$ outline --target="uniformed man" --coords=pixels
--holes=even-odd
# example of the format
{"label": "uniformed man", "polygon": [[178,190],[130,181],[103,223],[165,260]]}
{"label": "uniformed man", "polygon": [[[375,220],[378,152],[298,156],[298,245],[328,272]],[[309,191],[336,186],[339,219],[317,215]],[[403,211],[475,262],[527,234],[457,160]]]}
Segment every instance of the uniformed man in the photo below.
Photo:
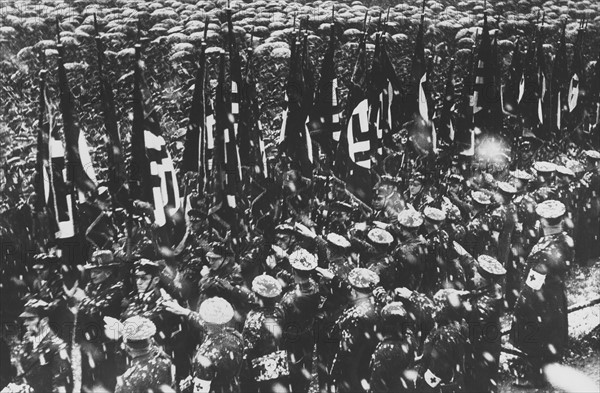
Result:
{"label": "uniformed man", "polygon": [[31,288],[31,296],[50,303],[59,301],[62,295],[62,285],[59,272],[60,266],[60,258],[55,255],[44,253],[34,255],[32,268],[35,273],[35,276]]}
{"label": "uniformed man", "polygon": [[475,258],[482,254],[488,254],[493,253],[492,247],[491,224],[491,217],[488,210],[492,203],[490,193],[483,191],[477,191],[473,190],[470,195],[473,203],[471,212],[467,224],[467,232],[464,243],[465,249]]}
{"label": "uniformed man", "polygon": [[409,181],[408,188],[404,193],[404,198],[407,205],[411,205],[414,209],[420,211],[427,205],[434,201],[425,186],[425,176],[420,172],[414,172],[411,176]]}
{"label": "uniformed man", "polygon": [[352,287],[351,300],[351,306],[345,310],[335,326],[336,332],[333,337],[339,337],[339,347],[332,366],[332,374],[337,392],[364,392],[368,390],[370,358],[378,342],[376,328],[378,317],[372,295],[372,290],[379,282],[379,277],[373,271],[362,268],[355,268],[350,273],[349,280]]}
{"label": "uniformed man", "polygon": [[461,297],[466,292],[453,289],[444,289],[437,292],[434,296],[434,300],[436,307],[434,314],[436,326],[425,341],[422,358],[416,383],[416,390],[420,392],[458,392],[464,389],[465,370],[464,366],[468,348],[468,329],[463,319],[464,313],[463,299]]}
{"label": "uniformed man", "polygon": [[134,274],[136,286],[136,291],[124,310],[121,314],[120,320],[125,320],[133,316],[140,316],[151,320],[156,327],[157,333],[154,339],[167,355],[172,356],[177,367],[177,377],[182,379],[188,371],[189,363],[186,357],[188,346],[182,342],[184,330],[182,319],[167,311],[163,305],[165,300],[159,287],[160,273],[163,268],[159,262],[143,258],[134,263]]}
{"label": "uniformed man", "polygon": [[415,358],[418,345],[412,329],[412,325],[408,320],[408,314],[401,302],[393,302],[386,305],[381,312],[381,328],[382,340],[377,346],[372,356],[370,367],[370,392],[388,392],[392,393],[407,392],[414,383],[410,377],[410,368]]}
{"label": "uniformed man", "polygon": [[390,255],[389,252],[393,244],[395,239],[387,230],[379,228],[373,228],[368,232],[367,237],[374,251],[369,257],[366,262],[367,268],[375,272],[381,279],[381,284],[386,290],[390,290],[394,288],[399,278],[400,273],[397,265]]}
{"label": "uniformed man", "polygon": [[588,265],[594,262],[600,255],[600,166],[600,152],[593,150],[586,150],[584,154],[586,158],[586,171],[581,181],[581,189],[579,197],[578,223],[576,231],[576,251],[577,259],[581,264]]}
{"label": "uniformed man", "polygon": [[328,269],[343,280],[346,280],[349,273],[355,266],[352,261],[350,255],[351,244],[347,238],[337,233],[330,233],[326,236],[326,240],[328,243],[328,255],[326,260],[327,266],[319,266]]}
{"label": "uniformed man", "polygon": [[19,356],[17,370],[18,378],[15,382],[28,385],[32,388],[34,393],[64,393],[71,392],[73,385],[71,365],[66,343],[57,336],[50,327],[48,318],[49,304],[43,300],[32,298],[25,304],[24,311],[19,315],[26,330],[18,352]]}
{"label": "uniformed man", "polygon": [[[198,334],[201,339],[193,358],[191,375],[183,380],[180,385],[180,390],[206,393],[210,392],[221,393],[237,393],[241,392],[240,379],[240,374],[243,361],[244,345],[242,334],[231,327],[236,321],[233,307],[225,299],[218,297],[213,297],[202,302],[197,313],[181,306],[177,302],[172,300],[164,302],[167,309],[177,315],[184,316],[198,330]],[[253,370],[260,375],[267,375],[277,365],[272,362],[264,362],[265,370]]]}
{"label": "uniformed man", "polygon": [[110,250],[97,250],[92,255],[90,262],[83,266],[84,271],[89,272],[90,281],[83,290],[67,291],[67,296],[77,309],[77,331],[76,339],[81,348],[82,356],[82,384],[89,389],[96,386],[100,385],[109,390],[114,390],[117,374],[115,356],[115,343],[109,340],[102,333],[103,317],[119,318],[122,303],[124,296],[123,285],[117,276],[117,270],[119,263],[114,262],[114,256]]}
{"label": "uniformed man", "polygon": [[123,325],[123,343],[132,363],[124,374],[118,378],[115,393],[137,393],[156,392],[175,389],[171,360],[161,349],[154,345],[153,337],[156,335],[156,326],[148,319],[137,315],[126,320]]}
{"label": "uniformed man", "polygon": [[538,161],[533,164],[533,168],[537,174],[537,184],[534,185],[536,189],[533,193],[533,196],[537,203],[540,203],[546,200],[557,198],[556,191],[554,184],[554,174],[556,170],[556,165],[550,162],[544,161]]}
{"label": "uniformed man", "polygon": [[423,257],[425,250],[425,239],[418,234],[419,229],[423,223],[423,217],[418,211],[411,209],[407,209],[398,214],[398,233],[397,231],[398,247],[391,253],[398,266],[399,276],[395,287],[405,287],[415,291],[420,288],[423,277],[425,267]]}
{"label": "uniformed man", "polygon": [[497,192],[493,198],[501,205],[493,210],[491,214],[491,229],[493,233],[495,248],[490,254],[494,254],[500,263],[504,266],[508,265],[512,255],[512,241],[515,228],[518,221],[517,210],[512,200],[517,191],[515,187],[511,184],[506,182],[497,182]]}
{"label": "uniformed man", "polygon": [[[282,292],[282,287],[279,281],[273,277],[264,274],[258,276],[253,280],[252,289],[259,299],[261,304],[260,308],[250,311],[246,319],[242,333],[244,341],[244,357],[248,378],[248,385],[243,387],[242,391],[271,392],[279,391],[283,392],[290,391],[290,383],[289,378],[290,374],[289,357],[284,347],[282,332],[285,324],[283,311],[278,305],[278,300]],[[270,363],[275,363],[278,367],[270,367]]]}
{"label": "uniformed man", "polygon": [[499,362],[501,346],[501,326],[500,319],[504,305],[504,299],[500,283],[501,278],[506,274],[506,269],[493,257],[486,255],[481,255],[474,266],[473,277],[469,286],[472,292],[470,299],[470,309],[467,313],[467,321],[469,325],[469,336],[471,343],[471,350],[467,360],[467,366],[466,391],[473,392],[498,392],[498,378]]}
{"label": "uniformed man", "polygon": [[537,204],[528,189],[529,183],[533,180],[533,176],[527,172],[522,170],[511,171],[511,174],[517,193],[513,200],[517,210],[518,221],[516,224],[512,242],[514,250],[510,262],[507,266],[507,275],[506,298],[509,308],[513,307],[519,295],[521,288],[521,280],[526,268],[526,259],[531,249],[536,243],[538,238],[537,219],[535,212],[535,208]]}
{"label": "uniformed man", "polygon": [[528,360],[523,369],[522,376],[516,383],[527,385],[531,384],[538,386],[543,385],[543,381],[541,368],[548,363],[560,361],[565,351],[568,339],[568,315],[565,282],[565,277],[570,264],[573,260],[573,240],[563,232],[562,223],[566,208],[560,201],[550,200],[537,205],[536,212],[540,218],[544,235],[532,250],[527,260],[528,271],[524,279],[523,289],[516,304],[511,336],[513,344],[526,354]]}
{"label": "uniformed man", "polygon": [[312,373],[312,359],[314,344],[314,333],[313,328],[321,300],[318,286],[311,276],[314,274],[314,269],[318,266],[317,257],[303,248],[299,248],[290,254],[289,261],[294,271],[295,284],[284,295],[280,302],[284,315],[284,324],[283,328],[284,344],[290,357],[292,391],[307,391]]}

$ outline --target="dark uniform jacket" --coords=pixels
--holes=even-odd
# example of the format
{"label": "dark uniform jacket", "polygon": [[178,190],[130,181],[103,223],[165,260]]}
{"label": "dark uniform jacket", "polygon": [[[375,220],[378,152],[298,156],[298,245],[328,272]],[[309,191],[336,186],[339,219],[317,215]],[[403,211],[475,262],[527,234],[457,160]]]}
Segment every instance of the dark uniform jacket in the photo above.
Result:
{"label": "dark uniform jacket", "polygon": [[124,374],[120,377],[114,393],[145,393],[152,392],[159,393],[161,387],[167,387],[174,388],[174,384],[172,374],[172,364],[170,358],[157,348],[153,348],[148,354],[141,356],[132,359],[131,365]]}
{"label": "dark uniform jacket", "polygon": [[38,345],[34,348],[33,342],[31,338],[25,337],[23,346],[20,349],[20,364],[22,368],[22,379],[33,388],[35,393],[54,393],[58,392],[60,387],[65,388],[67,392],[72,392],[72,373],[70,360],[68,354],[67,345],[49,329]]}
{"label": "dark uniform jacket", "polygon": [[511,339],[515,346],[532,357],[538,358],[545,362],[557,361],[561,359],[568,341],[568,315],[565,282],[565,277],[573,257],[573,240],[563,232],[542,237],[532,250],[527,262],[528,268],[523,289],[515,307],[515,311],[511,335]]}
{"label": "dark uniform jacket", "polygon": [[376,327],[378,320],[378,316],[372,299],[365,299],[345,310],[337,322],[336,328],[339,333],[339,347],[332,368],[332,374],[336,381],[337,392],[365,392],[363,381],[369,383],[369,363],[378,341]]}
{"label": "dark uniform jacket", "polygon": [[417,341],[413,334],[409,331],[403,337],[397,336],[392,336],[384,337],[383,341],[378,344],[372,356],[370,368],[371,373],[370,378],[370,392],[384,392],[397,393],[409,391],[410,382],[406,379],[404,371],[408,369],[412,364],[416,355],[416,351],[418,346]]}

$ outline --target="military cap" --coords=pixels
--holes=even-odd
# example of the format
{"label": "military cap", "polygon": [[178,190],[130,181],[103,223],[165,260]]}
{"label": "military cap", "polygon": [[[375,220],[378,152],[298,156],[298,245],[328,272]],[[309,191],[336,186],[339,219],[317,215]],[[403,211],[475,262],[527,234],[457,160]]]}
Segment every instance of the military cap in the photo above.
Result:
{"label": "military cap", "polygon": [[600,152],[599,152],[595,150],[588,150],[584,151],[584,153],[586,156],[586,157],[592,160],[600,160]]}
{"label": "military cap", "polygon": [[422,182],[424,182],[425,178],[425,176],[422,172],[416,171],[412,173],[410,177],[410,180],[416,180]]}
{"label": "military cap", "polygon": [[499,261],[492,257],[488,255],[480,255],[477,260],[478,265],[481,270],[486,273],[492,276],[502,276],[506,274],[506,270]]}
{"label": "military cap", "polygon": [[561,175],[565,176],[569,176],[574,177],[575,175],[574,171],[570,169],[565,166],[559,165],[557,165],[556,168],[556,172]]}
{"label": "military cap", "polygon": [[351,204],[343,202],[338,201],[331,204],[331,210],[334,211],[338,211],[347,212],[349,213],[353,211],[353,208]]}
{"label": "military cap", "polygon": [[59,258],[55,255],[48,254],[44,253],[39,253],[41,254],[37,254],[33,257],[34,265],[31,267],[34,269],[42,269],[54,263],[59,261]]}
{"label": "military cap", "polygon": [[444,288],[446,289],[441,289],[433,295],[433,300],[437,314],[442,311],[449,306],[455,309],[462,307],[462,301],[461,296],[469,293],[467,291],[463,291],[457,290],[453,288]]}
{"label": "military cap", "polygon": [[288,223],[284,223],[277,225],[275,229],[277,233],[286,233],[295,234],[296,232],[295,228],[291,225]]}
{"label": "military cap", "polygon": [[86,269],[107,268],[114,267],[120,265],[114,262],[114,256],[111,250],[96,250],[92,255],[89,262],[82,268]]}
{"label": "military cap", "polygon": [[517,190],[512,184],[505,182],[498,182],[497,185],[499,190],[507,194],[516,194]]}
{"label": "military cap", "polygon": [[20,157],[16,156],[7,160],[6,163],[7,168],[11,169],[9,168],[16,166],[23,165],[24,162],[22,161]]}
{"label": "military cap", "polygon": [[556,169],[556,165],[552,163],[545,161],[538,161],[533,164],[533,168],[539,173],[551,173],[555,171]]}
{"label": "military cap", "polygon": [[134,266],[135,270],[140,270],[146,272],[146,273],[155,275],[159,273],[161,269],[161,265],[156,261],[154,261],[144,258],[140,259],[134,263]]}
{"label": "military cap", "polygon": [[125,320],[123,324],[123,342],[130,347],[139,348],[144,348],[150,346],[151,340],[156,333],[156,326],[150,319],[139,316],[134,316]]}
{"label": "military cap", "polygon": [[430,206],[426,206],[423,211],[423,216],[429,220],[431,221],[438,222],[444,221],[446,218],[446,214],[441,210]]}
{"label": "military cap", "polygon": [[379,228],[373,228],[368,232],[367,236],[370,241],[375,244],[382,245],[390,245],[394,240],[393,236],[387,231],[383,229]]}
{"label": "military cap", "polygon": [[203,301],[199,308],[199,314],[201,319],[206,322],[215,325],[224,325],[231,321],[234,316],[234,311],[232,305],[226,300],[220,297],[213,297]]}
{"label": "military cap", "polygon": [[318,264],[317,257],[301,247],[293,252],[289,257],[289,261],[292,267],[295,269],[303,271],[308,271],[312,270],[316,268]]}
{"label": "military cap", "polygon": [[336,233],[329,233],[326,238],[327,241],[333,245],[342,248],[347,249],[351,247],[351,243],[343,236]]}
{"label": "military cap", "polygon": [[554,219],[562,217],[566,211],[565,205],[561,202],[556,200],[548,200],[541,203],[536,206],[536,213],[541,217],[547,219]]}
{"label": "military cap", "polygon": [[398,214],[398,224],[404,227],[409,228],[416,228],[422,225],[423,221],[423,217],[419,212],[413,209],[405,209]]}
{"label": "military cap", "polygon": [[476,203],[483,205],[487,205],[491,204],[491,199],[490,195],[482,191],[471,190],[471,196]]}
{"label": "military cap", "polygon": [[379,283],[380,279],[378,274],[368,269],[362,268],[355,268],[348,274],[348,280],[350,284],[354,287],[358,289],[370,289],[375,287]]}
{"label": "military cap", "polygon": [[252,282],[252,290],[259,295],[265,298],[274,298],[280,295],[282,291],[282,287],[279,281],[275,278],[269,275],[263,274],[263,275],[256,276]]}
{"label": "military cap", "polygon": [[398,319],[403,319],[407,316],[407,312],[402,302],[397,301],[390,303],[383,307],[381,311],[381,316],[383,320]]}
{"label": "military cap", "polygon": [[512,171],[510,172],[513,177],[520,180],[527,181],[531,181],[533,178],[533,176],[529,173],[523,170],[518,169],[514,171]]}
{"label": "military cap", "polygon": [[449,181],[452,182],[461,183],[464,181],[464,177],[463,176],[459,174],[453,173],[448,178]]}
{"label": "military cap", "polygon": [[229,256],[233,253],[226,246],[220,243],[212,243],[211,246],[210,250],[206,253],[206,256],[210,258],[216,258]]}
{"label": "military cap", "polygon": [[47,312],[50,307],[50,304],[40,299],[31,298],[25,303],[23,312],[19,316],[19,318],[32,318],[37,317],[41,318],[45,316]]}

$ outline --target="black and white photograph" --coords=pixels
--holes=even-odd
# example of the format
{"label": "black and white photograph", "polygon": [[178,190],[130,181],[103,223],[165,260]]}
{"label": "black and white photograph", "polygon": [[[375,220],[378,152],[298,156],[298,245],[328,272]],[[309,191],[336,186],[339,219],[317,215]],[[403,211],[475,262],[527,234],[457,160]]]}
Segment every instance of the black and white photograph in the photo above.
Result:
{"label": "black and white photograph", "polygon": [[551,393],[600,392],[600,0],[0,0],[0,393]]}

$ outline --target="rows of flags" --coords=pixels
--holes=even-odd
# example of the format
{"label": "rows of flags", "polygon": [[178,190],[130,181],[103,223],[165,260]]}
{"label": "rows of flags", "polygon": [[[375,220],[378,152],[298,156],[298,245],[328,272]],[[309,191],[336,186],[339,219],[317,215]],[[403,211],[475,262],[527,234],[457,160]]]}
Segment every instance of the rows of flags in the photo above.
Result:
{"label": "rows of flags", "polygon": [[[278,148],[280,158],[287,157],[287,166],[310,180],[316,167],[345,182],[347,189],[359,200],[369,203],[381,164],[389,153],[397,150],[397,136],[402,128],[410,141],[407,149],[420,156],[435,156],[445,151],[466,156],[474,156],[477,138],[490,136],[517,139],[527,137],[548,141],[561,139],[584,119],[585,71],[582,57],[583,27],[579,32],[574,48],[574,58],[569,68],[564,27],[552,66],[552,79],[548,80],[543,27],[538,28],[523,61],[520,40],[516,41],[506,83],[502,83],[497,37],[491,35],[486,14],[477,47],[473,46],[460,93],[455,85],[455,61],[451,59],[446,72],[441,104],[435,108],[430,85],[431,68],[425,56],[425,24],[422,16],[415,44],[408,88],[403,92],[387,50],[386,23],[378,28],[372,57],[367,51],[366,29],[359,42],[345,107],[341,109],[335,60],[337,42],[335,20],[331,22],[329,42],[320,67],[320,79],[315,83],[308,36],[299,29],[293,35]],[[227,9],[228,48],[219,55],[217,88],[213,95],[207,85],[207,55],[205,42],[201,46],[182,159],[178,171],[164,137],[159,113],[145,80],[142,47],[138,42],[135,48],[133,99],[133,117],[128,167],[119,129],[112,88],[104,70],[104,48],[100,37],[96,37],[98,72],[108,160],[108,191],[115,205],[130,213],[136,208],[133,201],[146,202],[149,219],[158,229],[157,244],[176,249],[185,237],[191,193],[208,198],[209,214],[234,232],[241,229],[235,224],[249,202],[244,192],[250,178],[262,183],[271,176],[266,154],[252,62],[252,49],[248,49],[244,69],[233,28],[231,10]],[[83,132],[79,128],[63,59],[62,46],[58,44],[58,78],[60,85],[60,120],[46,93],[46,70],[40,74],[38,153],[37,209],[47,207],[53,218],[56,238],[67,239],[79,236],[77,205],[96,200],[99,187]],[[520,121],[524,131],[521,135],[505,135],[505,121]],[[190,172],[196,174],[194,184],[182,176]]]}

